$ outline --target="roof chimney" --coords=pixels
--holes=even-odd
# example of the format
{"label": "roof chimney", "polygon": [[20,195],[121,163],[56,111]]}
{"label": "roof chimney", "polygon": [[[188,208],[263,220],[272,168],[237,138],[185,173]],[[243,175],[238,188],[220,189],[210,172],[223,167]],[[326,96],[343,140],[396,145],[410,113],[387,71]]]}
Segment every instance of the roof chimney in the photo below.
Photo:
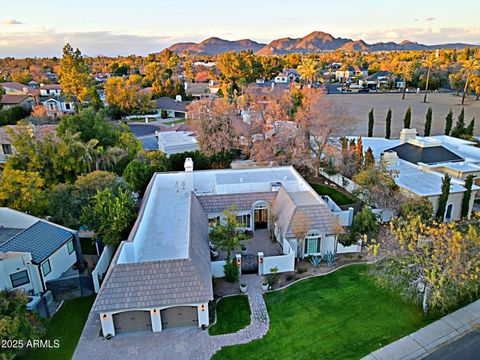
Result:
{"label": "roof chimney", "polygon": [[396,152],[394,151],[387,151],[382,154],[382,159],[384,162],[386,166],[396,166],[398,161],[398,156]]}
{"label": "roof chimney", "polygon": [[413,129],[407,128],[405,128],[401,130],[400,135],[400,144],[402,144],[407,142],[410,140],[415,140],[416,138],[416,129],[412,128]]}
{"label": "roof chimney", "polygon": [[193,162],[192,158],[189,157],[185,159],[184,166],[185,172],[193,172],[194,163]]}

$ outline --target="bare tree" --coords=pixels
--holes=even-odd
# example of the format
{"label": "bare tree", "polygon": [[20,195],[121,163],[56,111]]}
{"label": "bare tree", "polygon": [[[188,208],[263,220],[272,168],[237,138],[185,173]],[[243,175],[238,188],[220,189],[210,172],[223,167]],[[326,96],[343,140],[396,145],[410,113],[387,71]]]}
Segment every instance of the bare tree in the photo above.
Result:
{"label": "bare tree", "polygon": [[293,232],[297,240],[299,252],[297,250],[297,258],[301,254],[303,254],[304,241],[310,230],[311,224],[310,219],[303,209],[295,212],[293,220]]}

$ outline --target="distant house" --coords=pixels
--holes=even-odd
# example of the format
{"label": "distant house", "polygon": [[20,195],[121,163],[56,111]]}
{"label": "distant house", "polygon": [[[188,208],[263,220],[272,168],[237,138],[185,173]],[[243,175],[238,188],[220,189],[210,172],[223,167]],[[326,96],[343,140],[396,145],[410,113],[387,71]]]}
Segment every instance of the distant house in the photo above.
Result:
{"label": "distant house", "polygon": [[40,88],[40,96],[47,97],[54,96],[58,96],[62,95],[62,90],[60,85],[58,84],[42,84]]}
{"label": "distant house", "polygon": [[156,133],[158,141],[158,150],[162,151],[168,156],[175,153],[181,153],[189,151],[195,151],[199,149],[198,143],[194,132],[188,131],[163,131]]}
{"label": "distant house", "polygon": [[54,118],[67,114],[71,114],[75,112],[75,108],[74,103],[75,105],[76,100],[72,99],[73,100],[68,100],[63,96],[58,96],[56,97],[52,97],[44,101],[43,100],[43,105],[46,110],[47,116]]}
{"label": "distant house", "polygon": [[186,107],[188,104],[188,102],[182,101],[180,96],[178,96],[177,99],[172,99],[168,97],[163,97],[159,98],[156,102],[156,108],[158,112],[166,111],[168,117],[173,118],[186,118]]}
{"label": "distant house", "polygon": [[8,108],[16,106],[21,106],[27,109],[32,109],[34,105],[35,102],[34,97],[28,94],[4,94],[1,98],[0,103],[3,108]]}
{"label": "distant house", "polygon": [[346,69],[342,70],[341,68],[335,71],[335,79],[338,81],[344,81],[349,80],[355,77],[363,77],[361,78],[368,76],[368,72],[366,68],[361,68],[356,65],[352,65],[354,66],[348,66]]}
{"label": "distant house", "polygon": [[23,95],[28,94],[28,86],[26,85],[21,84],[17,82],[3,82],[5,83],[0,83],[0,85],[4,90],[6,95]]}
{"label": "distant house", "polygon": [[192,98],[197,100],[211,98],[215,97],[220,88],[219,84],[213,81],[206,83],[195,82],[197,83],[185,82],[184,85],[185,93]]}
{"label": "distant house", "polygon": [[397,88],[403,88],[404,84],[402,80],[397,78],[392,72],[386,71],[380,71],[370,75],[363,79],[359,80],[359,85],[365,87],[369,89],[376,90],[382,88],[388,88],[392,87]]}
{"label": "distant house", "polygon": [[278,84],[279,83],[288,83],[289,81],[289,79],[286,73],[280,72],[279,75],[278,73],[274,79],[274,82]]}
{"label": "distant house", "polygon": [[0,289],[21,289],[32,295],[40,295],[48,289],[48,281],[55,280],[59,278],[75,264],[81,255],[80,247],[76,231],[61,226],[9,208],[0,207]]}

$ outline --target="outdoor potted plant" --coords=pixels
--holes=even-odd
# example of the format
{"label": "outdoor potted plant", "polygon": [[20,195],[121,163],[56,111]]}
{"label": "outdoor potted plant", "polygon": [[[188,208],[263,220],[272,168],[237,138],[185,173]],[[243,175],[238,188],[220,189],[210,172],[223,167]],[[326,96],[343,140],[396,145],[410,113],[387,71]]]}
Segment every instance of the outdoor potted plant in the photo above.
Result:
{"label": "outdoor potted plant", "polygon": [[245,282],[241,282],[240,285],[240,289],[242,293],[245,293],[247,290],[247,284]]}
{"label": "outdoor potted plant", "polygon": [[247,247],[246,249],[245,245],[242,245],[241,249],[241,253],[242,255],[246,255],[247,253]]}
{"label": "outdoor potted plant", "polygon": [[267,280],[265,278],[262,283],[262,289],[264,292],[268,290],[269,286],[269,284]]}

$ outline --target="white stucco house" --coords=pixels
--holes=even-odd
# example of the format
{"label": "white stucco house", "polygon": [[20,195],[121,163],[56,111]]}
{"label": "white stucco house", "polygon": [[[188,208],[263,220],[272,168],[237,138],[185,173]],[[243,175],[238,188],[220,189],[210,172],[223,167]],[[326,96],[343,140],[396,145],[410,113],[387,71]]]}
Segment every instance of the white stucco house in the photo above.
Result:
{"label": "white stucco house", "polygon": [[[320,197],[292,167],[276,167],[193,171],[193,161],[187,157],[184,172],[156,173],[150,181],[136,222],[127,241],[122,242],[112,261],[91,311],[99,318],[104,336],[128,332],[146,330],[156,332],[169,328],[187,326],[205,326],[209,324],[208,303],[213,299],[212,276],[223,276],[217,272],[226,262],[211,260],[211,248],[209,244],[209,226],[213,221],[222,220],[223,212],[234,205],[237,218],[244,229],[253,232],[253,237],[247,246],[256,252],[243,255],[237,254],[235,259],[241,268],[245,258],[255,262],[255,270],[260,274],[269,273],[271,267],[278,266],[280,271],[294,271],[295,256],[316,255],[337,251],[337,225],[349,226],[354,211],[342,211],[329,199]],[[305,226],[305,246],[299,247],[295,235],[295,226]],[[263,244],[257,234],[269,234]],[[270,240],[270,230],[274,233],[274,242]],[[274,247],[274,254],[266,253]]]}
{"label": "white stucco house", "polygon": [[48,281],[58,279],[77,262],[77,255],[80,251],[77,233],[73,230],[58,225],[3,206],[0,210],[0,289],[22,289],[32,295],[40,295],[48,289]]}
{"label": "white stucco house", "polygon": [[175,153],[180,153],[199,150],[199,146],[194,132],[188,131],[157,131],[156,134],[158,146],[158,150],[162,151],[168,156]]}
{"label": "white stucco house", "polygon": [[39,87],[40,95],[40,96],[45,97],[57,96],[61,96],[62,94],[62,90],[60,85],[58,84],[41,84],[40,89]]}
{"label": "white stucco house", "polygon": [[74,103],[75,105],[76,100],[68,100],[63,96],[55,96],[57,97],[52,97],[44,101],[43,100],[43,105],[46,110],[47,116],[54,118],[60,116],[67,114],[71,114],[75,113],[75,108]]}
{"label": "white stucco house", "polygon": [[435,215],[437,211],[443,177],[448,173],[451,177],[451,183],[450,192],[444,217],[444,221],[460,220],[462,201],[466,190],[465,186],[465,180],[468,175],[474,175],[474,183],[470,200],[469,215],[472,210],[474,201],[480,189],[480,148],[476,147],[476,143],[444,135],[427,137],[416,136],[416,129],[403,129],[399,139],[369,138],[362,138],[364,149],[372,148],[376,161],[383,160],[388,169],[392,171],[395,182],[405,194],[415,196],[428,198],[432,203]]}

